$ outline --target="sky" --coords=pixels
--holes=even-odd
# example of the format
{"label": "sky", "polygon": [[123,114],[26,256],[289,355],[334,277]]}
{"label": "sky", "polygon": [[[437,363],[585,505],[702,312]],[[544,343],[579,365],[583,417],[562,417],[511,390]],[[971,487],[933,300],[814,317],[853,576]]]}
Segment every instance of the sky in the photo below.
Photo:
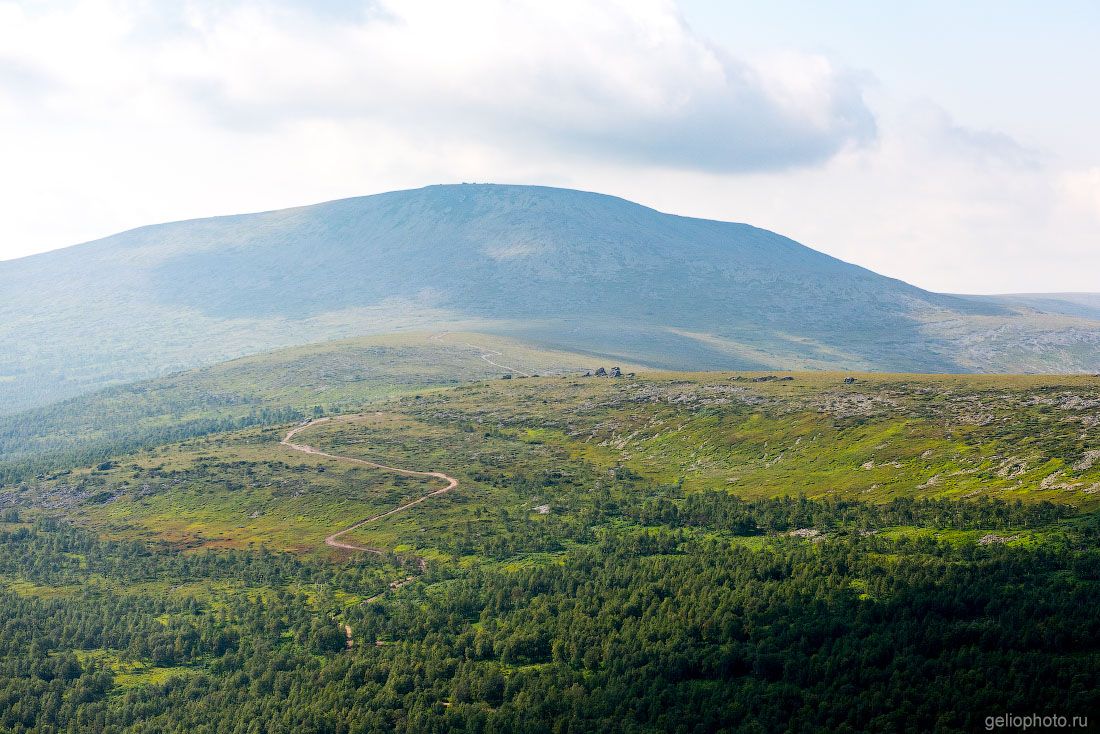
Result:
{"label": "sky", "polygon": [[0,0],[0,260],[25,256],[156,222],[279,208],[437,183],[484,182],[543,184],[611,193],[667,212],[749,223],[783,233],[813,248],[931,290],[974,293],[1100,291],[1100,44],[1100,2],[955,2],[672,0],[312,0]]}

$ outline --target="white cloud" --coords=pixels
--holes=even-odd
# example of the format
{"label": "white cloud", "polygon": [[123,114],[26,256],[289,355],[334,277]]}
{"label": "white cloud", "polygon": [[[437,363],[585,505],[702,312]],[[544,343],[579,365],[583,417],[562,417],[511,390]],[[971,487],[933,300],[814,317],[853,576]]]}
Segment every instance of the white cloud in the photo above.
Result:
{"label": "white cloud", "polygon": [[446,139],[489,134],[521,144],[640,162],[726,171],[766,169],[820,162],[849,144],[870,140],[875,128],[855,78],[818,56],[787,55],[782,64],[762,68],[740,61],[700,40],[682,21],[671,3],[652,0],[625,2],[484,0],[460,3],[426,0],[380,3],[356,22],[287,4],[194,2],[168,24],[159,6],[119,0],[78,0],[62,8],[33,13],[7,3],[3,45],[27,66],[58,82],[57,109],[85,116],[107,110],[136,113],[140,119],[180,104],[211,115],[213,125],[251,131],[304,120],[356,119],[384,122]]}
{"label": "white cloud", "polygon": [[[745,221],[775,230],[841,258],[930,289],[951,292],[1100,291],[1100,248],[1095,220],[1099,177],[1066,171],[1062,163],[1001,133],[967,129],[934,105],[905,103],[882,96],[872,99],[880,121],[880,137],[873,146],[841,153],[819,168],[741,177],[663,176],[663,193],[646,199],[663,209]],[[655,182],[635,175],[618,183],[623,189],[644,192]]]}
{"label": "white cloud", "polygon": [[790,54],[762,64],[741,61],[694,35],[669,2],[555,2],[484,0],[463,3],[423,0],[317,6],[288,2],[198,0],[178,5],[141,0],[57,0],[29,3],[0,0],[0,121],[10,133],[1,139],[0,196],[16,205],[0,227],[0,256],[14,256],[161,219],[271,207],[435,182],[469,179],[516,180],[526,171],[552,178],[563,165],[580,172],[595,159],[622,165],[723,171],[783,168],[814,164],[873,137],[874,125],[855,77],[820,56]]}
{"label": "white cloud", "polygon": [[[1084,170],[1067,172],[1062,176],[1061,183],[1063,191],[1070,206],[1092,215],[1100,221],[1100,167],[1094,167]],[[1100,249],[1100,241],[1096,245]]]}
{"label": "white cloud", "polygon": [[629,161],[725,171],[767,169],[820,162],[847,145],[871,139],[875,127],[854,78],[819,56],[790,56],[782,68],[755,67],[708,45],[686,27],[669,2],[522,2],[500,0],[466,3],[415,0],[384,4],[360,24],[340,24],[305,13],[273,12],[251,5],[228,13],[197,14],[193,26],[203,30],[173,45],[168,66],[179,75],[173,80],[193,88],[195,99],[223,121],[244,125],[271,125],[302,118],[347,118],[376,120],[445,139],[489,135],[510,145]]}
{"label": "white cloud", "polygon": [[679,213],[746,221],[780,231],[827,252],[924,286],[955,291],[1095,290],[1100,254],[1095,235],[1100,206],[1097,162],[1064,162],[998,131],[970,129],[931,103],[915,104],[821,54],[787,50],[749,57],[715,45],[686,25],[670,1],[486,0],[466,2],[329,0],[323,4],[278,0],[195,0],[177,4],[143,0],[0,0],[0,201],[0,258],[60,246],[154,221],[279,207],[433,183],[469,180],[562,185],[617,194]]}

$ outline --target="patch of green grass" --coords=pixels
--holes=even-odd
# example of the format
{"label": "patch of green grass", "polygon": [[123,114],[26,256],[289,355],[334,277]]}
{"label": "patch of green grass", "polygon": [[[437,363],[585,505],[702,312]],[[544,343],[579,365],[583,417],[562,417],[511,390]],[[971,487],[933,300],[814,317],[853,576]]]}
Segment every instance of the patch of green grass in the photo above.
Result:
{"label": "patch of green grass", "polygon": [[1005,545],[1011,547],[1031,547],[1041,544],[1050,534],[1050,530],[1036,530],[1024,529],[1006,530],[1002,529],[994,530],[982,529],[966,530],[940,529],[912,526],[898,526],[884,529],[879,534],[884,538],[894,540],[905,539],[928,538],[957,545],[978,544],[985,538],[987,544]]}
{"label": "patch of green grass", "polygon": [[81,587],[76,585],[56,586],[42,585],[21,579],[0,577],[0,587],[8,590],[20,596],[44,599],[54,599],[70,597],[80,593]]}
{"label": "patch of green grass", "polygon": [[86,650],[76,649],[75,654],[81,665],[97,665],[111,672],[114,684],[113,695],[118,695],[129,689],[144,685],[154,685],[161,684],[174,677],[184,677],[198,673],[201,669],[195,666],[158,666],[146,661],[126,660],[120,651],[104,649]]}

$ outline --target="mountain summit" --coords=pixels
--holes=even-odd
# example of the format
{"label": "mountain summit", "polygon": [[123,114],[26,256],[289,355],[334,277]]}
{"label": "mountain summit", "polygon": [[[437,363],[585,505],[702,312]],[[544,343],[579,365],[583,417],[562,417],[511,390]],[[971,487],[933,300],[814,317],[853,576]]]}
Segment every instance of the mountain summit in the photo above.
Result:
{"label": "mountain summit", "polygon": [[282,210],[148,226],[78,246],[0,264],[0,401],[8,411],[122,380],[138,378],[283,346],[361,334],[408,329],[464,328],[508,334],[556,347],[669,368],[835,368],[902,371],[1078,371],[1100,369],[1100,322],[1089,309],[1067,307],[1058,297],[965,297],[931,293],[820,253],[777,234],[751,226],[670,215],[611,196],[546,187],[467,184],[434,186]]}

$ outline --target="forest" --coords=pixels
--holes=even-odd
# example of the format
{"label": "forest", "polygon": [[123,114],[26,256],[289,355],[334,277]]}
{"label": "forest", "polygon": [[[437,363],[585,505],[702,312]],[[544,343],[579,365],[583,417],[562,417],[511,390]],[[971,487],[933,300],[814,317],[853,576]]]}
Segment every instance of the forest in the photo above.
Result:
{"label": "forest", "polygon": [[[950,392],[890,378],[849,388],[826,381],[744,386],[725,376],[591,381],[557,378],[489,382],[389,398],[374,411],[338,416],[302,428],[299,437],[329,454],[307,455],[279,443],[290,426],[253,426],[115,453],[98,464],[25,478],[0,490],[0,732],[208,733],[511,732],[968,732],[1006,711],[1096,717],[1100,711],[1100,516],[1094,502],[1096,444],[1080,425],[1094,414],[1095,387],[952,384]],[[454,473],[460,487],[342,537],[376,553],[326,547],[327,534],[437,489],[432,481],[351,465],[340,456]]]}
{"label": "forest", "polygon": [[[884,539],[872,531],[899,513],[957,527],[1050,522],[1057,513],[990,502],[971,506],[901,503],[890,509],[793,500],[737,503],[738,525],[792,525],[810,517],[853,530],[819,542],[785,535],[759,545],[686,532],[692,514],[648,520],[644,529],[598,532],[592,543],[574,547],[559,563],[521,568],[438,569],[428,581],[383,601],[340,608],[340,595],[373,593],[384,561],[358,559],[336,564],[265,551],[180,554],[133,542],[105,541],[66,523],[44,520],[29,524],[9,512],[0,526],[0,574],[23,583],[0,593],[0,732],[62,732],[683,731],[971,731],[989,712],[1024,710],[1041,700],[1044,710],[1085,714],[1100,710],[1099,519],[1064,525],[1040,547],[959,545],[927,538]],[[133,675],[122,661],[149,661],[145,675]],[[337,614],[355,631],[350,648]]]}

